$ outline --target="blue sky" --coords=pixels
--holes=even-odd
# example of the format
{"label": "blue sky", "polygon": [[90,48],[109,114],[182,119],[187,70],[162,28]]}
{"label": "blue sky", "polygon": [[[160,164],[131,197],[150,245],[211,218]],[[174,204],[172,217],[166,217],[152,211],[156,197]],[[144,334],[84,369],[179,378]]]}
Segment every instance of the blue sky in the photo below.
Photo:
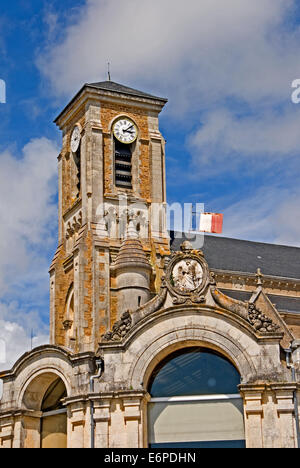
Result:
{"label": "blue sky", "polygon": [[0,222],[0,337],[8,342],[7,366],[29,346],[32,327],[36,336],[34,345],[47,340],[48,328],[48,268],[57,243],[57,184],[56,163],[61,137],[52,120],[84,83],[105,80],[107,60],[111,62],[112,80],[147,92],[170,98],[161,116],[161,130],[167,141],[167,178],[169,202],[185,202],[204,203],[207,211],[225,213],[224,235],[251,240],[300,246],[299,202],[300,106],[291,103],[292,81],[300,77],[300,8],[297,0],[228,0],[223,4],[216,0],[189,0],[188,9],[180,0],[151,1],[138,0],[34,1],[16,0],[6,4],[0,15],[0,78],[7,82],[7,104],[0,104]]}

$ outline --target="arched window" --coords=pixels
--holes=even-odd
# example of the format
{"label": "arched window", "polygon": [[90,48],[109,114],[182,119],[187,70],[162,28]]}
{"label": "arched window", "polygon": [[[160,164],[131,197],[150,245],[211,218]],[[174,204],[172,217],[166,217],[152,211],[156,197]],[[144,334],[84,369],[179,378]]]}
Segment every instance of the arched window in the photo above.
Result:
{"label": "arched window", "polygon": [[178,351],[160,363],[154,371],[149,383],[149,391],[151,398],[148,409],[148,423],[149,443],[151,447],[176,448],[223,448],[245,447],[245,443],[242,400],[238,391],[240,376],[235,367],[225,358],[217,352],[198,347]]}

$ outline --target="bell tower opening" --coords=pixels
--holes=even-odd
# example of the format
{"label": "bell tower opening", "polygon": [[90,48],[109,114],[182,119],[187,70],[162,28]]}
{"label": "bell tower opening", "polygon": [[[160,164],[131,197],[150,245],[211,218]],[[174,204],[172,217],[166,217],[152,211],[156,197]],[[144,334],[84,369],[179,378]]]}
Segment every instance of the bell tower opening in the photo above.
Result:
{"label": "bell tower opening", "polygon": [[132,189],[132,162],[133,144],[128,145],[121,142],[114,138],[115,158],[115,183],[116,187],[128,189]]}

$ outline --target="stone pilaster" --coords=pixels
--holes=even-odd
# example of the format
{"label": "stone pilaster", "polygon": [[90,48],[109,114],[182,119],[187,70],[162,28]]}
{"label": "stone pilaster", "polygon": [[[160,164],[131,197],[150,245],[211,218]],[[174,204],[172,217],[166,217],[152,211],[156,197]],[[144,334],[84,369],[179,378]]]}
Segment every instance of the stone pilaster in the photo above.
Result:
{"label": "stone pilaster", "polygon": [[262,398],[264,389],[264,386],[252,386],[241,386],[240,390],[243,396],[244,402],[245,433],[246,441],[246,448],[263,448],[263,430],[262,426],[263,412]]}
{"label": "stone pilaster", "polygon": [[78,400],[68,404],[68,448],[87,448],[87,430],[88,426],[87,419],[89,417],[89,413],[86,409],[86,402],[82,400]]}

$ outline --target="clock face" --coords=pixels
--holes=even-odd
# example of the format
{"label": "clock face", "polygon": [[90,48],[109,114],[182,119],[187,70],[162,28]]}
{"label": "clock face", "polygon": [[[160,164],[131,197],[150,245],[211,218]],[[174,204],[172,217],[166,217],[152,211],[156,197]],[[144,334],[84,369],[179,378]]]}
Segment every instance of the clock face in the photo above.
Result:
{"label": "clock face", "polygon": [[127,144],[131,144],[132,143],[136,140],[137,136],[137,128],[133,121],[129,119],[125,118],[121,119],[120,119],[114,124],[113,128],[113,132],[116,139],[123,143]]}
{"label": "clock face", "polygon": [[71,137],[71,149],[73,153],[76,153],[79,147],[81,139],[81,134],[80,130],[78,126],[75,126]]}

